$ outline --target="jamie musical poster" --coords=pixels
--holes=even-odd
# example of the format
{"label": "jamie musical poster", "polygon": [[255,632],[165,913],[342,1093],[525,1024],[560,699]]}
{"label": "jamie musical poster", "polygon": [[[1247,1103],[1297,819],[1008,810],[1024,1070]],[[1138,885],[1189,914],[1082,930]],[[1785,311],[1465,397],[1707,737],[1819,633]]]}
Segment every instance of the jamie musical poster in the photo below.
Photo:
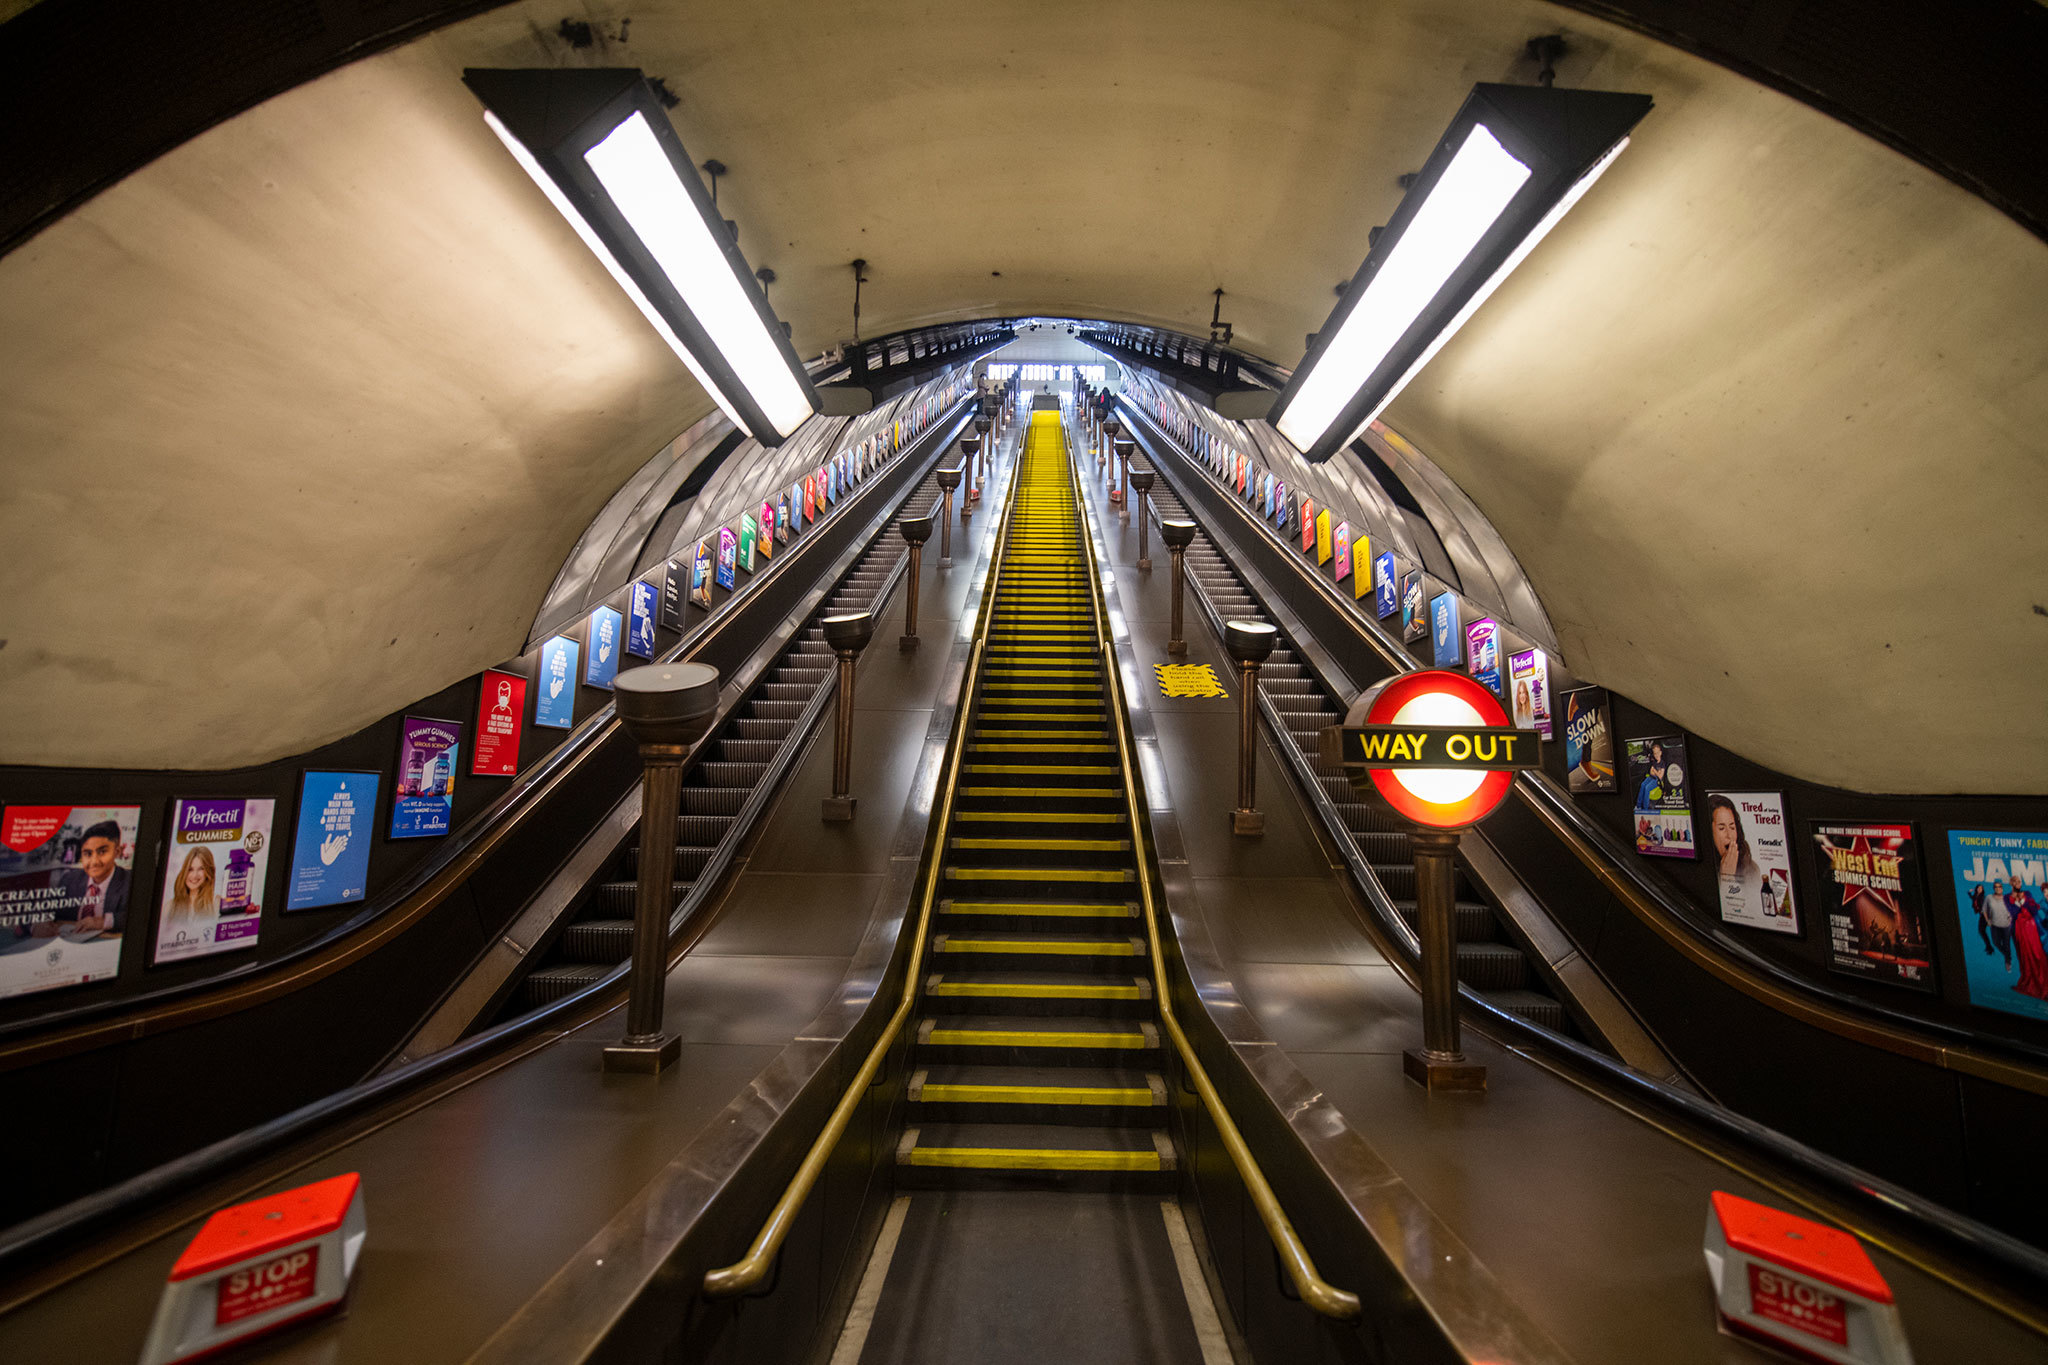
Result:
{"label": "jamie musical poster", "polygon": [[1931,992],[1937,988],[1927,919],[1923,902],[1915,830],[1910,822],[1868,823],[1809,821],[1808,828],[1820,898],[1829,923],[1829,966],[1840,973]]}
{"label": "jamie musical poster", "polygon": [[308,771],[303,774],[290,873],[287,882],[287,911],[360,902],[366,897],[372,830],[380,782],[379,773],[363,771]]}
{"label": "jamie musical poster", "polygon": [[521,675],[499,670],[487,670],[482,677],[479,699],[476,742],[472,765],[472,776],[508,777],[516,775],[524,720],[527,679]]}
{"label": "jamie musical poster", "polygon": [[131,903],[131,885],[140,816],[140,806],[56,806],[0,807],[0,999],[113,978],[118,973],[122,940]]}
{"label": "jamie musical poster", "polygon": [[1625,749],[1629,783],[1633,796],[1632,820],[1636,851],[1642,855],[1688,859],[1696,857],[1686,744],[1682,735],[1626,740]]}
{"label": "jamie musical poster", "polygon": [[450,831],[460,728],[459,721],[407,716],[402,719],[396,785],[389,837],[396,839],[444,836]]}
{"label": "jamie musical poster", "polygon": [[2048,832],[1951,830],[1947,838],[1971,1004],[2039,1020],[2048,1020]]}
{"label": "jamie musical poster", "polygon": [[1586,687],[1564,692],[1558,702],[1562,714],[1566,765],[1569,788],[1573,793],[1614,792],[1617,785],[1610,702],[1605,688]]}
{"label": "jamie musical poster", "polygon": [[1708,792],[1709,856],[1716,872],[1720,912],[1724,922],[1791,935],[1800,934],[1793,890],[1789,825],[1784,812],[1781,792]]}
{"label": "jamie musical poster", "polygon": [[175,799],[171,814],[171,835],[164,852],[164,876],[153,961],[159,964],[255,946],[258,941],[272,837],[275,801],[270,799],[206,799]]}

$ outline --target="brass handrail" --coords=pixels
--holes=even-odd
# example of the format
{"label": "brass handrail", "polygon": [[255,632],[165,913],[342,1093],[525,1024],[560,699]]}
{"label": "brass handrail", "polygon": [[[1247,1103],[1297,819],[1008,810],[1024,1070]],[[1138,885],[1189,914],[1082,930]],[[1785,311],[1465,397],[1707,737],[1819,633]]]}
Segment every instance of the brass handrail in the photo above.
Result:
{"label": "brass handrail", "polygon": [[[1551,807],[1554,784],[1545,774],[1518,773],[1513,790],[1522,803],[1564,842],[1571,852],[1632,915],[1685,958],[1723,983],[1778,1013],[1838,1037],[1951,1072],[1970,1075],[2025,1092],[2048,1095],[2048,1068],[1956,1043],[1866,1015],[1793,986],[1778,983],[1716,947],[1635,883],[1632,877]],[[1359,637],[1397,674],[1420,668],[1410,656],[1383,640],[1376,623],[1352,621],[1345,615]],[[1175,452],[1213,483],[1213,476],[1175,445]],[[1333,595],[1321,578],[1301,575],[1323,593]],[[1140,407],[1131,406],[1155,431],[1160,429]]]}
{"label": "brass handrail", "polygon": [[949,758],[936,798],[937,821],[924,881],[901,1000],[742,1259],[706,1273],[702,1285],[705,1295],[716,1298],[744,1293],[765,1278],[802,1207],[915,1006],[932,915],[943,870],[954,797],[986,641],[987,627],[1009,534],[1016,482],[1013,474],[1002,525],[992,554],[990,576],[976,620],[973,642],[949,741]]}
{"label": "brass handrail", "polygon": [[[1084,536],[1091,586],[1091,597],[1115,723],[1118,754],[1134,848],[1139,850],[1137,883],[1151,957],[1155,998],[1161,1019],[1204,1106],[1302,1302],[1321,1315],[1340,1320],[1356,1319],[1362,1311],[1358,1296],[1324,1281],[1174,1014],[1168,982],[1150,870],[1139,833],[1143,826],[1121,673],[1102,604],[1100,573],[1091,536]],[[1076,479],[1074,490],[1077,517],[1087,520]]]}

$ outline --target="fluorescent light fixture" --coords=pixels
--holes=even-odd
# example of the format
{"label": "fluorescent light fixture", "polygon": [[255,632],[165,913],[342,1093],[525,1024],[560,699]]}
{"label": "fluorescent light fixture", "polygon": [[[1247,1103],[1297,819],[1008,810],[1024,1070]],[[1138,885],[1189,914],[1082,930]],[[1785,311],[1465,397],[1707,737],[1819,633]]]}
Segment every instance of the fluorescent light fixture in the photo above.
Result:
{"label": "fluorescent light fixture", "polygon": [[1535,87],[1482,85],[1475,87],[1274,407],[1272,422],[1312,463],[1325,460],[1361,432],[1424,366],[1607,169],[1652,101],[1646,96]]}
{"label": "fluorescent light fixture", "polygon": [[727,416],[764,446],[780,445],[820,408],[819,399],[766,299],[640,72],[631,69],[511,70],[471,69],[463,79],[486,105],[486,122]]}

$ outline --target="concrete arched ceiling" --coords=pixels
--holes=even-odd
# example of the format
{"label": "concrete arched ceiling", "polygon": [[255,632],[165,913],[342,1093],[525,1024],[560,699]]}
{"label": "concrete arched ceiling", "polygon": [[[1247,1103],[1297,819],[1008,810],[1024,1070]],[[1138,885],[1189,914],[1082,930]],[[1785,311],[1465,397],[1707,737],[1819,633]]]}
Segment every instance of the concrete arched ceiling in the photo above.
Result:
{"label": "concrete arched ceiling", "polygon": [[1561,83],[1647,92],[1658,105],[1617,167],[1389,412],[1492,516],[1541,592],[1571,664],[1742,753],[1808,779],[1882,790],[2048,791],[2048,544],[2035,509],[2048,506],[2048,248],[1984,203],[1815,111],[1651,40],[1533,0],[931,7],[882,1],[858,6],[585,5],[600,42],[575,54],[553,35],[562,4],[499,8],[280,96],[162,157],[0,260],[0,534],[7,538],[8,645],[0,652],[6,762],[217,767],[284,754],[341,734],[513,651],[564,551],[614,487],[708,403],[491,137],[457,76],[464,65],[633,64],[667,80],[684,144],[731,167],[719,196],[806,355],[851,331],[851,258],[868,259],[863,332],[983,315],[1081,315],[1205,330],[1215,286],[1245,348],[1290,365],[1471,82],[1525,76],[1523,40],[1562,27],[1574,43]]}

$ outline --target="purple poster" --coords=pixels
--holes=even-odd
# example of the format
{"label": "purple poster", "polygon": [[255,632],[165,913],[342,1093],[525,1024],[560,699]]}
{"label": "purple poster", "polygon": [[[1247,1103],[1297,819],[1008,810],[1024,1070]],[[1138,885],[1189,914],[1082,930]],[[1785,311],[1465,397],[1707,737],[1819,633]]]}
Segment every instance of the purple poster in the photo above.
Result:
{"label": "purple poster", "polygon": [[164,852],[164,878],[153,961],[158,964],[257,945],[271,843],[275,801],[268,799],[178,799],[172,804],[171,835]]}
{"label": "purple poster", "polygon": [[1469,674],[1499,696],[1502,692],[1499,630],[1496,622],[1490,618],[1482,618],[1466,626],[1466,663]]}
{"label": "purple poster", "polygon": [[406,716],[402,720],[397,782],[392,810],[390,835],[393,839],[442,836],[449,833],[461,722]]}

